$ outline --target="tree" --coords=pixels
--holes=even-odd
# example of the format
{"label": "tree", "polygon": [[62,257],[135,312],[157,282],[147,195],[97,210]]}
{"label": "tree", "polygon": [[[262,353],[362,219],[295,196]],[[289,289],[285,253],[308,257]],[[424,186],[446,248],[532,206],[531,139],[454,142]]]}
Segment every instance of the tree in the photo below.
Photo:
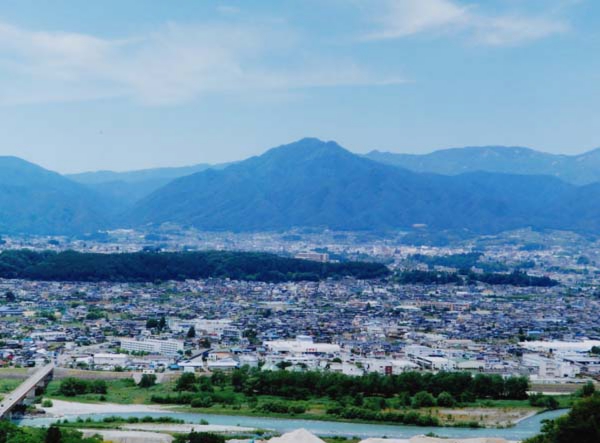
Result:
{"label": "tree", "polygon": [[59,443],[62,441],[62,437],[60,429],[56,426],[53,425],[48,428],[45,439],[45,443]]}
{"label": "tree", "polygon": [[591,354],[596,355],[600,355],[600,346],[593,346],[590,351]]}
{"label": "tree", "polygon": [[424,391],[420,391],[413,397],[412,402],[412,407],[416,409],[421,408],[427,407],[431,407],[435,406],[435,398],[428,392]]}
{"label": "tree", "polygon": [[148,319],[146,323],[146,329],[149,329],[158,328],[159,324],[158,320],[154,318],[150,318],[152,319]]}
{"label": "tree", "polygon": [[10,303],[14,302],[16,301],[16,297],[14,293],[14,292],[10,291],[10,290],[5,293],[6,301]]}
{"label": "tree", "polygon": [[7,420],[0,420],[0,443],[5,443],[11,439],[12,435],[18,432],[18,427],[14,424]]}
{"label": "tree", "polygon": [[157,379],[155,374],[143,374],[138,385],[141,388],[149,388],[155,385],[156,383],[156,379]]}
{"label": "tree", "polygon": [[258,344],[259,342],[256,329],[252,328],[248,329],[246,329],[243,333],[243,337],[247,338],[250,343],[253,344]]}
{"label": "tree", "polygon": [[102,380],[94,380],[89,384],[89,388],[88,390],[93,393],[100,394],[107,394],[107,385],[106,381]]}
{"label": "tree", "polygon": [[166,320],[164,315],[163,314],[160,318],[158,325],[158,329],[161,331],[163,331],[166,327]]}
{"label": "tree", "polygon": [[454,398],[450,393],[446,392],[441,392],[437,398],[437,405],[443,407],[452,407],[456,405],[456,401]]}
{"label": "tree", "polygon": [[193,392],[197,390],[196,384],[197,380],[195,374],[186,372],[181,375],[177,381],[175,388],[176,391],[189,391]]}
{"label": "tree", "polygon": [[190,326],[187,333],[187,338],[191,339],[196,337],[196,333],[195,328],[194,326]]}
{"label": "tree", "polygon": [[504,381],[504,397],[511,399],[527,399],[527,392],[529,388],[529,382],[528,378],[524,377],[510,377]]}
{"label": "tree", "polygon": [[595,392],[595,387],[592,381],[589,381],[582,387],[581,392],[581,396],[584,397],[588,397],[592,396]]}
{"label": "tree", "polygon": [[548,422],[543,426],[541,434],[524,442],[528,443],[596,443],[600,442],[600,395],[595,395],[578,401],[568,415],[559,418]]}
{"label": "tree", "polygon": [[70,397],[85,394],[89,391],[89,384],[87,381],[75,378],[67,378],[61,382],[59,389],[59,393],[65,396]]}
{"label": "tree", "polygon": [[282,361],[276,364],[276,367],[280,369],[280,370],[284,370],[287,368],[292,366],[292,362]]}

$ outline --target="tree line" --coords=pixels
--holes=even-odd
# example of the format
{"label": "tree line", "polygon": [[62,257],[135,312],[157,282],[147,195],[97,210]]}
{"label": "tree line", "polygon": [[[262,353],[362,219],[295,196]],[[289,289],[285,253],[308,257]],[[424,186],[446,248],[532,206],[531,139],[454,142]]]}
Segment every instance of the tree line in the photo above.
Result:
{"label": "tree line", "polygon": [[102,443],[102,438],[98,436],[84,438],[82,433],[77,430],[60,428],[54,425],[47,428],[42,428],[22,427],[5,420],[0,420],[0,443]]}
{"label": "tree line", "polygon": [[540,277],[536,276],[532,276],[522,271],[516,270],[510,273],[476,273],[471,271],[447,272],[413,270],[398,272],[395,277],[396,281],[402,284],[450,284],[469,285],[479,282],[491,285],[508,285],[522,287],[553,287],[560,283],[546,276]]}
{"label": "tree line", "polygon": [[283,257],[269,253],[217,251],[153,253],[146,252],[101,254],[95,253],[82,253],[73,251],[55,252],[49,251],[39,252],[28,250],[11,250],[0,253],[0,278],[41,280],[48,281],[79,281],[90,282],[103,281],[126,282],[151,282],[173,280],[216,278],[227,278],[238,280],[273,282],[294,281],[317,281],[328,278],[353,277],[359,279],[371,279],[385,277],[390,273],[384,264],[359,262],[325,263]]}
{"label": "tree line", "polygon": [[313,397],[327,397],[338,399],[348,395],[370,397],[374,396],[389,397],[406,394],[412,397],[423,391],[437,397],[444,391],[460,401],[473,401],[477,399],[526,399],[530,381],[525,377],[512,377],[504,378],[499,375],[479,374],[474,376],[467,372],[441,372],[435,373],[411,371],[396,375],[381,375],[373,372],[363,376],[351,376],[339,373],[310,371],[302,372],[280,371],[263,371],[255,369],[243,368],[231,372],[230,381],[235,391],[251,395],[271,395],[294,399],[301,399]]}

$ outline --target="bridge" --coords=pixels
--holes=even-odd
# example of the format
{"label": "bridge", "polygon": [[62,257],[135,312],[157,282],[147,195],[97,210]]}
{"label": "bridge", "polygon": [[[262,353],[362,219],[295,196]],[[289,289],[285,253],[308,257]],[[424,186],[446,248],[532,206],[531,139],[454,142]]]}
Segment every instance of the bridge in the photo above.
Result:
{"label": "bridge", "polygon": [[35,391],[37,387],[45,387],[48,380],[52,377],[54,369],[54,364],[51,363],[39,369],[32,374],[14,390],[6,395],[0,402],[0,419],[10,419],[12,415],[12,411],[18,406],[26,402],[27,399],[31,399],[35,397]]}

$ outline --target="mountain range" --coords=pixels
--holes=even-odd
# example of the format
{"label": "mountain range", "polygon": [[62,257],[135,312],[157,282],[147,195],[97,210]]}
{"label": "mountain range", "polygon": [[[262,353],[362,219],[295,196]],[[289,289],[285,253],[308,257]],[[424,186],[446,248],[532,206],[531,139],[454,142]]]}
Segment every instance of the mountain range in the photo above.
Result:
{"label": "mountain range", "polygon": [[63,234],[70,234],[100,229],[106,226],[110,220],[109,204],[103,196],[54,172],[49,171],[18,158],[3,156],[0,160],[0,233]]}
{"label": "mountain range", "polygon": [[488,146],[486,147],[470,147],[446,149],[427,154],[404,154],[374,151],[369,152],[366,157],[379,162],[402,167],[417,172],[424,172],[448,175],[456,175],[471,172],[480,171],[500,173],[530,175],[548,175],[556,177],[573,184],[584,185],[600,181],[600,148],[577,155],[566,155],[545,153],[526,148],[518,147]]}
{"label": "mountain range", "polygon": [[196,164],[191,166],[147,169],[123,172],[101,171],[88,172],[66,175],[67,178],[93,189],[117,202],[122,210],[177,178],[212,168],[221,168],[227,165]]}
{"label": "mountain range", "polygon": [[103,172],[62,176],[13,157],[0,157],[0,232],[15,232],[55,234],[73,234],[115,227],[157,226],[167,222],[209,230],[251,231],[288,229],[295,227],[314,227],[341,230],[376,230],[409,229],[448,230],[489,233],[525,227],[593,232],[600,228],[600,183],[593,178],[594,160],[600,153],[595,151],[579,156],[555,156],[523,148],[492,147],[452,149],[421,156],[372,152],[364,156],[353,154],[335,143],[309,138],[271,149],[261,155],[228,165],[198,165],[187,168],[170,168],[123,173]]}

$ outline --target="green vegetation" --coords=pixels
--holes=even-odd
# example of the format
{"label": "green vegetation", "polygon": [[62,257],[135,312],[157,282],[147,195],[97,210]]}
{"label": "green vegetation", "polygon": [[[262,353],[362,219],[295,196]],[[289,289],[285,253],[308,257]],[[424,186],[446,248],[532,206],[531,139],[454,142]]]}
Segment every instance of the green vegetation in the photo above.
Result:
{"label": "green vegetation", "polygon": [[526,443],[596,443],[600,442],[600,394],[595,393],[588,397],[582,399],[576,403],[571,411],[567,415],[545,423],[539,436],[526,440]]}
{"label": "green vegetation", "polygon": [[226,440],[224,436],[218,434],[199,432],[192,432],[185,435],[180,435],[175,438],[174,443],[225,443]]}
{"label": "green vegetation", "polygon": [[152,374],[143,374],[139,383],[137,384],[141,388],[149,388],[156,385],[156,381],[157,379],[156,375]]}
{"label": "green vegetation", "polygon": [[545,395],[539,393],[530,395],[529,400],[530,404],[535,407],[542,407],[549,410],[554,410],[559,408],[560,404],[558,400],[554,397]]}
{"label": "green vegetation", "polygon": [[84,423],[85,428],[96,429],[119,429],[122,425],[129,424],[145,423],[178,424],[184,423],[184,420],[176,419],[168,416],[160,417],[145,416],[140,418],[136,417],[127,417],[109,416],[99,420],[94,420],[88,416],[86,419],[78,418],[72,421],[66,419],[57,421],[57,426],[69,428],[81,428]]}
{"label": "green vegetation", "polygon": [[469,269],[478,265],[483,253],[479,252],[475,252],[471,253],[463,253],[446,255],[432,256],[420,254],[415,254],[410,256],[409,259],[417,261],[426,264],[431,268],[437,266],[450,267],[460,269]]}
{"label": "green vegetation", "polygon": [[560,284],[556,281],[547,277],[541,277],[531,276],[524,272],[520,271],[514,271],[511,273],[476,273],[469,271],[461,271],[456,273],[429,271],[412,270],[398,273],[395,277],[398,282],[402,284],[443,284],[454,283],[464,285],[472,284],[478,282],[494,285],[508,285],[524,287],[551,287]]}
{"label": "green vegetation", "polygon": [[107,394],[107,383],[103,380],[96,380],[90,381],[74,378],[67,378],[60,383],[59,393],[67,397],[72,397],[84,394]]}
{"label": "green vegetation", "polygon": [[49,251],[43,252],[36,252],[29,250],[13,250],[0,253],[0,278],[17,278],[52,281],[83,281],[146,282],[208,278],[229,278],[239,280],[251,280],[273,282],[309,280],[316,281],[320,279],[350,276],[362,279],[386,277],[390,272],[385,265],[376,263],[351,262],[339,263],[322,263],[281,257],[273,254],[262,253],[215,251],[168,253],[132,253],[110,254],[81,253],[70,251],[57,253]]}
{"label": "green vegetation", "polygon": [[22,382],[22,380],[14,379],[0,379],[0,394],[8,393],[12,391],[18,387]]}
{"label": "green vegetation", "polygon": [[53,402],[49,399],[44,399],[42,402],[42,407],[47,408],[51,408],[53,406]]}
{"label": "green vegetation", "polygon": [[[105,394],[97,394],[92,392],[86,391],[86,393],[76,395],[77,401],[86,402],[94,402],[105,401],[110,403],[127,404],[151,404],[150,399],[152,395],[163,395],[173,391],[174,385],[169,383],[157,384],[150,388],[139,388],[132,378],[106,381],[107,390]],[[46,397],[56,399],[60,399],[73,401],[73,396],[68,396],[61,392],[61,386],[67,379],[60,381],[54,380],[50,382],[46,390]]]}
{"label": "green vegetation", "polygon": [[56,426],[51,426],[47,429],[41,428],[19,427],[8,421],[1,420],[0,423],[0,443],[101,443],[102,439],[98,437],[84,438],[82,433],[73,429],[62,429]]}
{"label": "green vegetation", "polygon": [[[206,413],[259,416],[291,417],[318,419],[378,422],[432,426],[447,424],[454,426],[477,426],[479,423],[465,423],[448,419],[437,413],[436,407],[470,406],[477,401],[479,406],[504,407],[533,408],[527,399],[528,379],[520,377],[504,378],[496,375],[461,373],[436,373],[408,372],[400,375],[384,376],[375,373],[360,377],[324,372],[263,371],[245,367],[229,373],[215,372],[210,377],[184,373],[176,381],[142,387],[129,379],[106,382],[106,394],[99,395],[82,383],[69,379],[51,382],[47,391],[48,397],[68,398],[64,393],[81,392],[77,397],[78,401],[105,401],[130,404],[173,404],[192,410],[200,409]],[[544,404],[534,407],[548,407]]]}

